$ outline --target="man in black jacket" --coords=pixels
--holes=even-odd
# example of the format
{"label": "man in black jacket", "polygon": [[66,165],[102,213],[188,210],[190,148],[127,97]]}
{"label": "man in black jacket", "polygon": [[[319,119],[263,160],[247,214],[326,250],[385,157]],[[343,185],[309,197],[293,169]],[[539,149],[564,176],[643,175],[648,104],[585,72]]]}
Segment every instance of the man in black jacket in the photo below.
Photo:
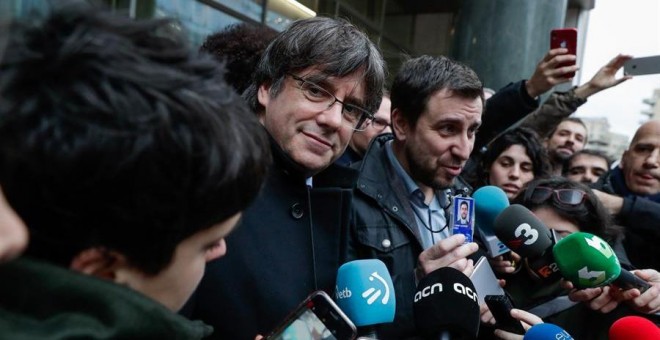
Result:
{"label": "man in black jacket", "polygon": [[331,165],[344,151],[354,131],[363,129],[379,107],[385,76],[384,63],[377,49],[365,34],[346,21],[318,17],[295,22],[268,46],[254,74],[253,82],[244,93],[244,97],[260,117],[271,138],[274,162],[264,188],[257,200],[243,212],[243,220],[229,239],[232,249],[223,260],[210,263],[198,291],[188,307],[193,318],[198,318],[215,327],[215,336],[230,339],[254,339],[254,335],[270,333],[309,293],[321,289],[333,293],[338,268],[346,259],[350,206],[356,173],[352,169]]}
{"label": "man in black jacket", "polygon": [[[394,322],[380,327],[378,336],[383,339],[399,339],[417,335],[413,323],[412,306],[417,280],[440,267],[451,266],[469,275],[473,268],[472,261],[465,258],[479,249],[475,243],[464,244],[464,235],[451,235],[448,225],[451,220],[449,209],[455,181],[472,151],[476,132],[480,124],[484,101],[481,83],[474,71],[463,65],[444,57],[424,56],[406,61],[394,80],[391,92],[393,134],[381,135],[372,143],[362,162],[356,165],[360,170],[354,201],[353,256],[361,258],[378,258],[387,265],[395,285],[397,308]],[[469,188],[462,186],[457,192],[467,195]]]}
{"label": "man in black jacket", "polygon": [[624,246],[633,265],[639,268],[652,268],[660,271],[660,225],[660,121],[652,120],[639,127],[628,149],[624,152],[620,164],[602,177],[595,185],[596,193],[601,201],[616,218],[618,224],[625,227],[625,235]]}

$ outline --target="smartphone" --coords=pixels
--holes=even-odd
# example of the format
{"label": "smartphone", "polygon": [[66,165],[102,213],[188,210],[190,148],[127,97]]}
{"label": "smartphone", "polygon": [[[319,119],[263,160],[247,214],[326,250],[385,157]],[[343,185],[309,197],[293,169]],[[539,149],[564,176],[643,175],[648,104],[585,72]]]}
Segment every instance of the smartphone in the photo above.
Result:
{"label": "smartphone", "polygon": [[513,307],[509,298],[505,295],[486,295],[485,300],[486,304],[496,320],[495,328],[501,329],[513,333],[522,335],[526,332],[520,321],[512,317],[510,312]]}
{"label": "smartphone", "polygon": [[639,75],[656,74],[660,73],[660,56],[648,56],[650,57],[634,58],[629,60],[624,63],[624,75]]}
{"label": "smartphone", "polygon": [[477,262],[471,275],[470,278],[476,289],[479,303],[480,306],[485,302],[484,297],[488,295],[504,295],[505,293],[501,286],[499,285],[499,281],[495,275],[486,257],[482,256]]}
{"label": "smartphone", "polygon": [[[560,48],[564,48],[568,49],[568,54],[577,55],[577,29],[573,28],[559,28],[551,30],[550,39],[550,48],[553,49]],[[557,68],[558,67],[570,66],[575,65],[575,61],[558,64]],[[575,72],[572,72],[564,75],[567,77],[571,77],[571,78],[575,76]]]}
{"label": "smartphone", "polygon": [[352,322],[340,309],[324,291],[316,291],[311,294],[270,334],[265,338],[269,340],[324,340],[355,339],[357,335],[357,331],[355,326]]}

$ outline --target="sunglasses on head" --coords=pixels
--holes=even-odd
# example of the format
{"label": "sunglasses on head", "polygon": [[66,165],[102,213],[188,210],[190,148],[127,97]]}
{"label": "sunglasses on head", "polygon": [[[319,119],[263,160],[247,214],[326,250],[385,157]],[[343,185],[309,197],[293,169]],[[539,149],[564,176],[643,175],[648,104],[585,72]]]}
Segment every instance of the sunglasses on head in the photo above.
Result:
{"label": "sunglasses on head", "polygon": [[536,204],[541,204],[550,198],[554,195],[554,199],[559,203],[570,206],[576,206],[580,204],[585,200],[586,192],[578,189],[555,189],[548,187],[539,186],[532,189],[531,193],[528,196],[529,201]]}

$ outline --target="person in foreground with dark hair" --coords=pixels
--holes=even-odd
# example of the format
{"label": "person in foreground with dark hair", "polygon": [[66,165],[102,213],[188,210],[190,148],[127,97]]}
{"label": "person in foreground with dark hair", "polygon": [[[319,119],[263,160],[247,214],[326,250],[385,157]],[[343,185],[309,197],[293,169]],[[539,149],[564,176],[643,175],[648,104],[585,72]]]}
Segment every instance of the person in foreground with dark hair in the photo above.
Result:
{"label": "person in foreground with dark hair", "polygon": [[0,181],[8,201],[29,228],[31,240],[23,258],[0,266],[0,334],[7,338],[157,338],[194,339],[209,335],[211,328],[175,314],[188,299],[204,273],[205,263],[226,253],[225,238],[232,230],[241,213],[259,192],[270,158],[266,136],[244,102],[225,84],[218,63],[191,50],[180,34],[172,30],[170,20],[135,21],[98,10],[83,2],[69,2],[45,17],[13,22],[4,32],[8,41],[5,54],[0,60]]}
{"label": "person in foreground with dark hair", "polygon": [[453,195],[469,193],[462,187],[454,192],[455,182],[470,154],[481,119],[484,103],[482,85],[475,72],[462,64],[445,57],[422,56],[406,61],[395,78],[391,89],[393,134],[381,134],[371,143],[362,162],[354,165],[360,172],[353,204],[354,216],[352,251],[355,258],[374,258],[382,260],[386,264],[393,279],[396,296],[396,312],[393,324],[383,324],[378,327],[378,337],[384,339],[401,339],[420,335],[413,322],[413,300],[418,280],[437,269],[450,266],[470,275],[474,262],[467,258],[479,248],[475,243],[464,244],[464,235],[452,235],[448,227],[453,217],[450,206]]}
{"label": "person in foreground with dark hair", "polygon": [[200,48],[200,51],[209,53],[220,62],[224,62],[226,71],[225,80],[240,94],[251,84],[251,78],[264,51],[268,45],[276,36],[278,32],[267,26],[257,25],[243,22],[231,25],[220,31],[208,36]]}
{"label": "person in foreground with dark hair", "polygon": [[385,76],[384,62],[378,50],[365,34],[347,21],[316,17],[295,22],[277,36],[265,51],[254,75],[253,82],[244,93],[244,97],[261,120],[270,137],[274,161],[264,188],[257,200],[246,209],[239,227],[228,239],[233,248],[224,258],[210,263],[198,290],[185,310],[192,316],[213,325],[218,335],[230,339],[253,339],[255,334],[269,334],[302,301],[313,291],[319,290],[334,293],[338,267],[346,260],[346,253],[351,202],[355,183],[355,170],[332,164],[342,155],[354,131],[363,130],[373,117],[380,104]]}

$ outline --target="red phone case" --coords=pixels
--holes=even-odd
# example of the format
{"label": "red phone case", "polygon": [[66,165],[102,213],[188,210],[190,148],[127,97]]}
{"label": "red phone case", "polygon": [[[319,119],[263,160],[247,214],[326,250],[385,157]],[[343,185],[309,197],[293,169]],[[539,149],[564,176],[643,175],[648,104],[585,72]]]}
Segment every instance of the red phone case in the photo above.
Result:
{"label": "red phone case", "polygon": [[[577,29],[573,28],[561,28],[559,29],[554,29],[551,31],[550,38],[551,43],[550,45],[551,49],[562,48],[568,48],[568,54],[576,55],[577,51]],[[558,67],[570,66],[575,64],[575,62],[559,63]],[[576,72],[571,72],[573,73],[566,74],[567,77],[574,77]]]}

